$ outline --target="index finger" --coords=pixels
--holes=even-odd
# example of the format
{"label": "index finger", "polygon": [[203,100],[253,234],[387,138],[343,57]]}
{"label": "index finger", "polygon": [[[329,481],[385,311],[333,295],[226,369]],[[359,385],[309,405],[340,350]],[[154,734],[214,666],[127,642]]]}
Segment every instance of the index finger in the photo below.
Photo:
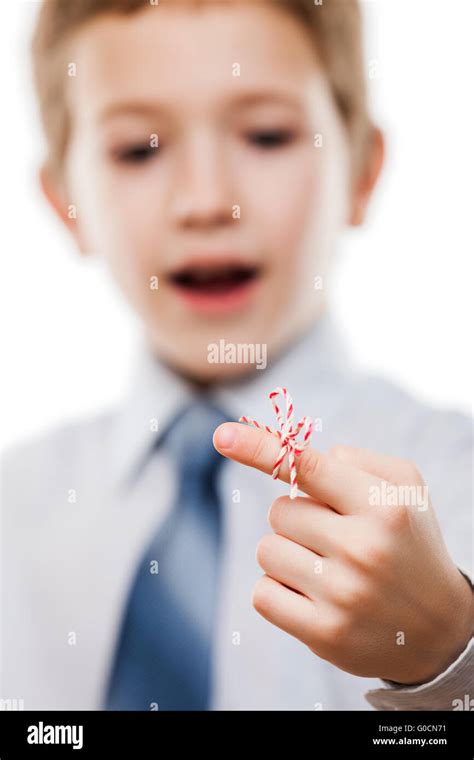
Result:
{"label": "index finger", "polygon": [[[298,488],[311,497],[328,504],[341,514],[353,514],[370,510],[369,497],[371,487],[381,485],[381,479],[354,466],[308,447],[295,457]],[[276,436],[269,432],[242,424],[229,422],[221,424],[214,432],[213,443],[216,449],[223,455],[233,460],[252,467],[268,474],[272,474],[275,462],[280,452],[281,442]],[[287,483],[291,482],[287,455],[285,457],[278,472],[278,478]]]}

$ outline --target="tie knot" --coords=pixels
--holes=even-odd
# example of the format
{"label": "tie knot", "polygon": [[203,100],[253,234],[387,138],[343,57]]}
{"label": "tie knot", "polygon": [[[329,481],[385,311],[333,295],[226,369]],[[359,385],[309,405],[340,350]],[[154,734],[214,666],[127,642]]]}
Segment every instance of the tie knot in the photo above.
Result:
{"label": "tie knot", "polygon": [[229,417],[209,400],[200,398],[192,403],[180,412],[170,425],[164,439],[164,444],[173,457],[180,472],[186,471],[186,475],[201,478],[215,474],[218,468],[225,460],[215,449],[212,440],[215,428],[223,422],[228,421]]}

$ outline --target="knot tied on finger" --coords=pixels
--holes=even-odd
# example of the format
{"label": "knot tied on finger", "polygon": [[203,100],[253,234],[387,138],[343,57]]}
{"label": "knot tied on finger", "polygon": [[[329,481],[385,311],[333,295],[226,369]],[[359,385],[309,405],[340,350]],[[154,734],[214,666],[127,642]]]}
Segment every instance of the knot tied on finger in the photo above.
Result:
{"label": "knot tied on finger", "polygon": [[[273,405],[279,427],[279,429],[272,428],[246,416],[241,416],[238,422],[244,422],[271,433],[279,438],[281,443],[280,451],[273,468],[272,477],[276,479],[279,473],[280,467],[287,453],[288,457],[290,476],[290,498],[295,499],[298,490],[295,459],[309,445],[313,430],[313,420],[305,415],[298,423],[294,424],[294,408],[292,399],[287,389],[283,387],[278,387],[268,395]],[[285,399],[286,407],[284,416],[276,399],[281,395]],[[303,428],[304,430],[303,440],[299,442],[295,439]]]}

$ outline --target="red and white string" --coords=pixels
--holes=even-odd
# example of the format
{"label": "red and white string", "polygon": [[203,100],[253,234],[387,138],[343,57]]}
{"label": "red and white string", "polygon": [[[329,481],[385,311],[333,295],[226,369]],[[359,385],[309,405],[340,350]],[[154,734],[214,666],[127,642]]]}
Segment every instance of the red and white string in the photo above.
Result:
{"label": "red and white string", "polygon": [[[241,416],[238,422],[244,422],[276,435],[281,441],[281,447],[280,452],[275,462],[272,475],[275,480],[278,476],[280,467],[287,453],[289,464],[291,489],[290,494],[291,500],[296,497],[298,489],[296,471],[295,456],[299,455],[309,444],[313,430],[313,420],[305,415],[297,424],[293,425],[294,415],[293,401],[287,389],[283,387],[278,387],[269,394],[278,421],[279,431],[246,416]],[[280,407],[276,400],[280,394],[284,397],[286,404],[286,409],[284,417]],[[304,436],[301,442],[296,442],[296,437],[304,427]]]}

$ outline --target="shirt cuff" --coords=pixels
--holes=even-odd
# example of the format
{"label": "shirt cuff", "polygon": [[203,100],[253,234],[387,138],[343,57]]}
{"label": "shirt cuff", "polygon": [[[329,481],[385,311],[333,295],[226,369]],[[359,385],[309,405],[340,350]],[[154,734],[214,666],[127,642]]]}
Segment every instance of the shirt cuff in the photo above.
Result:
{"label": "shirt cuff", "polygon": [[[368,691],[365,695],[366,700],[377,710],[470,710],[472,685],[474,680],[474,638],[471,638],[464,649],[453,663],[449,665],[447,669],[428,682],[412,686],[406,686],[381,679],[386,687]],[[472,580],[466,571],[459,568],[462,573],[472,588]]]}

